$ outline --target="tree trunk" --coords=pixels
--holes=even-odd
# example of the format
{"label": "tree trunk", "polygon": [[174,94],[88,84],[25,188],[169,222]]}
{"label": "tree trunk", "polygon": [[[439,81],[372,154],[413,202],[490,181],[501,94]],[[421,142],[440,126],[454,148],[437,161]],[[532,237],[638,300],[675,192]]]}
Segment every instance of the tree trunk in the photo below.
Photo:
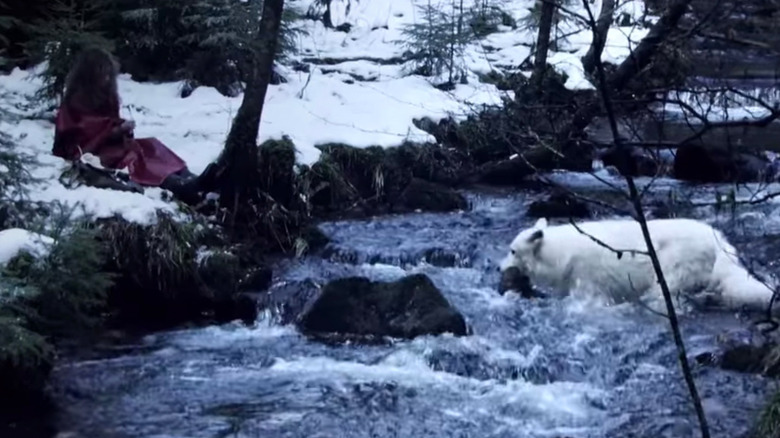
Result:
{"label": "tree trunk", "polygon": [[535,84],[539,85],[543,82],[543,78],[547,67],[547,59],[550,43],[553,20],[556,7],[556,0],[541,0],[541,14],[538,33],[532,78]]}
{"label": "tree trunk", "polygon": [[593,76],[595,71],[597,57],[601,57],[606,42],[609,29],[612,21],[617,0],[603,0],[602,7],[596,25],[596,30],[593,34],[593,41],[587,53],[582,59],[583,69],[588,76]]}
{"label": "tree trunk", "polygon": [[284,0],[265,0],[259,25],[257,39],[249,65],[249,76],[245,93],[228,135],[225,148],[219,161],[222,169],[220,203],[235,214],[238,207],[256,198],[256,191],[259,183],[257,138],[266,94],[272,75],[283,8]]}

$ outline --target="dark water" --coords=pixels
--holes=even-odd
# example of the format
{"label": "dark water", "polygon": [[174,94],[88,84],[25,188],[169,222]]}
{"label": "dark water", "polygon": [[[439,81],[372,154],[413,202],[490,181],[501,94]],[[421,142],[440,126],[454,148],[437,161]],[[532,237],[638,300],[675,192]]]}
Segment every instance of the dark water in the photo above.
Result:
{"label": "dark water", "polygon": [[[695,418],[680,374],[666,320],[633,305],[607,307],[571,298],[531,302],[496,294],[496,261],[518,229],[534,221],[524,217],[525,206],[539,194],[521,193],[507,194],[471,194],[472,211],[452,214],[421,214],[322,225],[334,242],[326,258],[311,257],[287,262],[276,270],[278,286],[311,278],[319,283],[341,276],[358,274],[389,281],[415,271],[428,274],[452,303],[464,313],[475,334],[467,337],[428,337],[381,346],[327,346],[306,340],[291,327],[280,326],[269,316],[254,327],[228,326],[170,332],[152,336],[124,354],[100,360],[61,363],[53,377],[62,409],[61,430],[79,437],[146,437],[150,438],[283,437],[615,437],[680,438],[697,436]],[[696,366],[695,374],[714,436],[735,438],[747,431],[773,387],[761,377]],[[776,204],[717,217],[716,224],[729,230],[737,243],[759,259],[777,254],[774,241],[764,236],[779,232]],[[718,333],[746,325],[729,313],[692,313],[681,317],[690,355],[713,349]],[[661,181],[654,193],[657,198],[694,196],[698,201],[711,200],[713,189],[692,192],[675,183]],[[593,179],[583,176],[561,176],[571,185],[593,192]],[[713,208],[705,207],[690,213],[715,219]]]}

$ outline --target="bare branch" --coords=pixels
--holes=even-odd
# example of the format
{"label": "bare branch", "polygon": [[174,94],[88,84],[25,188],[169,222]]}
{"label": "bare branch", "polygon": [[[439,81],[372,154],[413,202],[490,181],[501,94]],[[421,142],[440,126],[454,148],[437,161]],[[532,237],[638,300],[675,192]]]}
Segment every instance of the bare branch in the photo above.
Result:
{"label": "bare branch", "polygon": [[734,43],[745,46],[763,49],[772,49],[772,46],[769,44],[764,42],[743,38],[739,38],[733,35],[727,35],[717,34],[713,32],[703,31],[699,30],[696,34],[708,38],[725,42],[729,42]]}
{"label": "bare branch", "polygon": [[[687,384],[698,419],[702,438],[710,438],[709,427],[699,394],[688,361],[685,345],[681,335],[672,297],[650,234],[643,208],[641,198],[633,179],[630,175],[626,174],[625,179],[628,186],[629,192],[656,276],[663,295],[674,341],[678,352],[678,357],[685,380]],[[648,63],[656,46],[662,42],[665,35],[657,33],[660,31],[671,32],[687,8],[691,0],[682,0],[672,4],[658,23],[667,22],[661,26],[657,24],[639,46],[638,51],[645,49],[635,58],[641,61],[643,55]],[[623,148],[617,125],[617,120],[609,97],[610,90],[618,88],[614,82],[608,88],[606,76],[600,56],[596,60],[596,70],[599,83],[598,87],[609,122],[610,127],[616,147]],[[587,0],[583,0],[583,4],[589,16],[593,32],[598,32],[597,25],[591,11]],[[616,75],[619,79],[621,70],[629,73],[631,66],[624,68],[625,62],[619,68]],[[648,44],[643,46],[648,39]]]}
{"label": "bare branch", "polygon": [[713,129],[740,127],[765,127],[780,118],[780,108],[773,110],[766,116],[759,119],[747,120],[740,120],[716,122],[711,122],[705,119],[703,122],[703,126],[700,130],[679,142],[681,146],[687,144],[699,139]]}
{"label": "bare branch", "polygon": [[579,227],[571,217],[569,219],[570,224],[581,234],[587,237],[592,241],[598,245],[615,253],[617,258],[621,259],[625,253],[633,255],[642,255],[649,256],[649,252],[645,251],[630,249],[622,249],[614,248],[606,243],[586,232]]}
{"label": "bare branch", "polygon": [[[656,24],[652,26],[646,37],[641,41],[637,47],[609,78],[603,81],[610,91],[620,91],[641,71],[649,64],[661,43],[672,34],[680,20],[693,0],[678,0],[671,4]],[[565,144],[576,134],[578,134],[587,127],[598,113],[600,106],[598,100],[582,107],[574,116],[570,124],[559,136],[560,143]],[[590,25],[596,30],[595,21]],[[596,57],[597,61],[600,63],[600,57]],[[588,6],[588,13],[592,15]]]}

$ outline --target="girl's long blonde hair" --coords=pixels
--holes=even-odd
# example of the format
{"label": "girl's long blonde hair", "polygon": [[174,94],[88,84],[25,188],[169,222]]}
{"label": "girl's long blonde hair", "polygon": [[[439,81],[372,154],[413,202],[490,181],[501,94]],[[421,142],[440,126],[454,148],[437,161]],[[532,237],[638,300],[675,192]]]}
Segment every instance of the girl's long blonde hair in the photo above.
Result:
{"label": "girl's long blonde hair", "polygon": [[76,105],[85,110],[101,112],[118,108],[119,100],[117,82],[117,78],[119,71],[119,65],[112,55],[108,51],[98,48],[87,48],[79,54],[67,77],[63,102],[70,105]]}

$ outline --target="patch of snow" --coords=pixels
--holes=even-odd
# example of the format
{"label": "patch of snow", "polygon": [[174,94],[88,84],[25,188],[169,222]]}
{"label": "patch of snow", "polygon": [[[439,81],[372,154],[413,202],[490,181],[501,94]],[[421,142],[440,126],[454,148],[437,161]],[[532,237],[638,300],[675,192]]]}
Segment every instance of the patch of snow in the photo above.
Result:
{"label": "patch of snow", "polygon": [[558,52],[550,55],[548,59],[550,64],[560,73],[566,75],[567,79],[564,86],[570,89],[576,90],[595,89],[594,85],[586,77],[580,58],[577,54],[573,54],[562,52]]}
{"label": "patch of snow", "polygon": [[53,238],[19,228],[12,228],[0,231],[0,266],[4,266],[21,252],[25,250],[37,258],[46,255],[50,246],[54,243]]}
{"label": "patch of snow", "polygon": [[704,119],[708,122],[739,121],[747,121],[756,120],[768,117],[772,112],[767,108],[759,106],[746,106],[738,108],[725,108],[718,106],[714,106],[694,104],[689,103],[695,112],[693,112],[681,105],[674,103],[668,103],[663,106],[663,111],[668,113],[666,117],[670,120],[678,120],[686,124],[699,125],[704,123]]}

